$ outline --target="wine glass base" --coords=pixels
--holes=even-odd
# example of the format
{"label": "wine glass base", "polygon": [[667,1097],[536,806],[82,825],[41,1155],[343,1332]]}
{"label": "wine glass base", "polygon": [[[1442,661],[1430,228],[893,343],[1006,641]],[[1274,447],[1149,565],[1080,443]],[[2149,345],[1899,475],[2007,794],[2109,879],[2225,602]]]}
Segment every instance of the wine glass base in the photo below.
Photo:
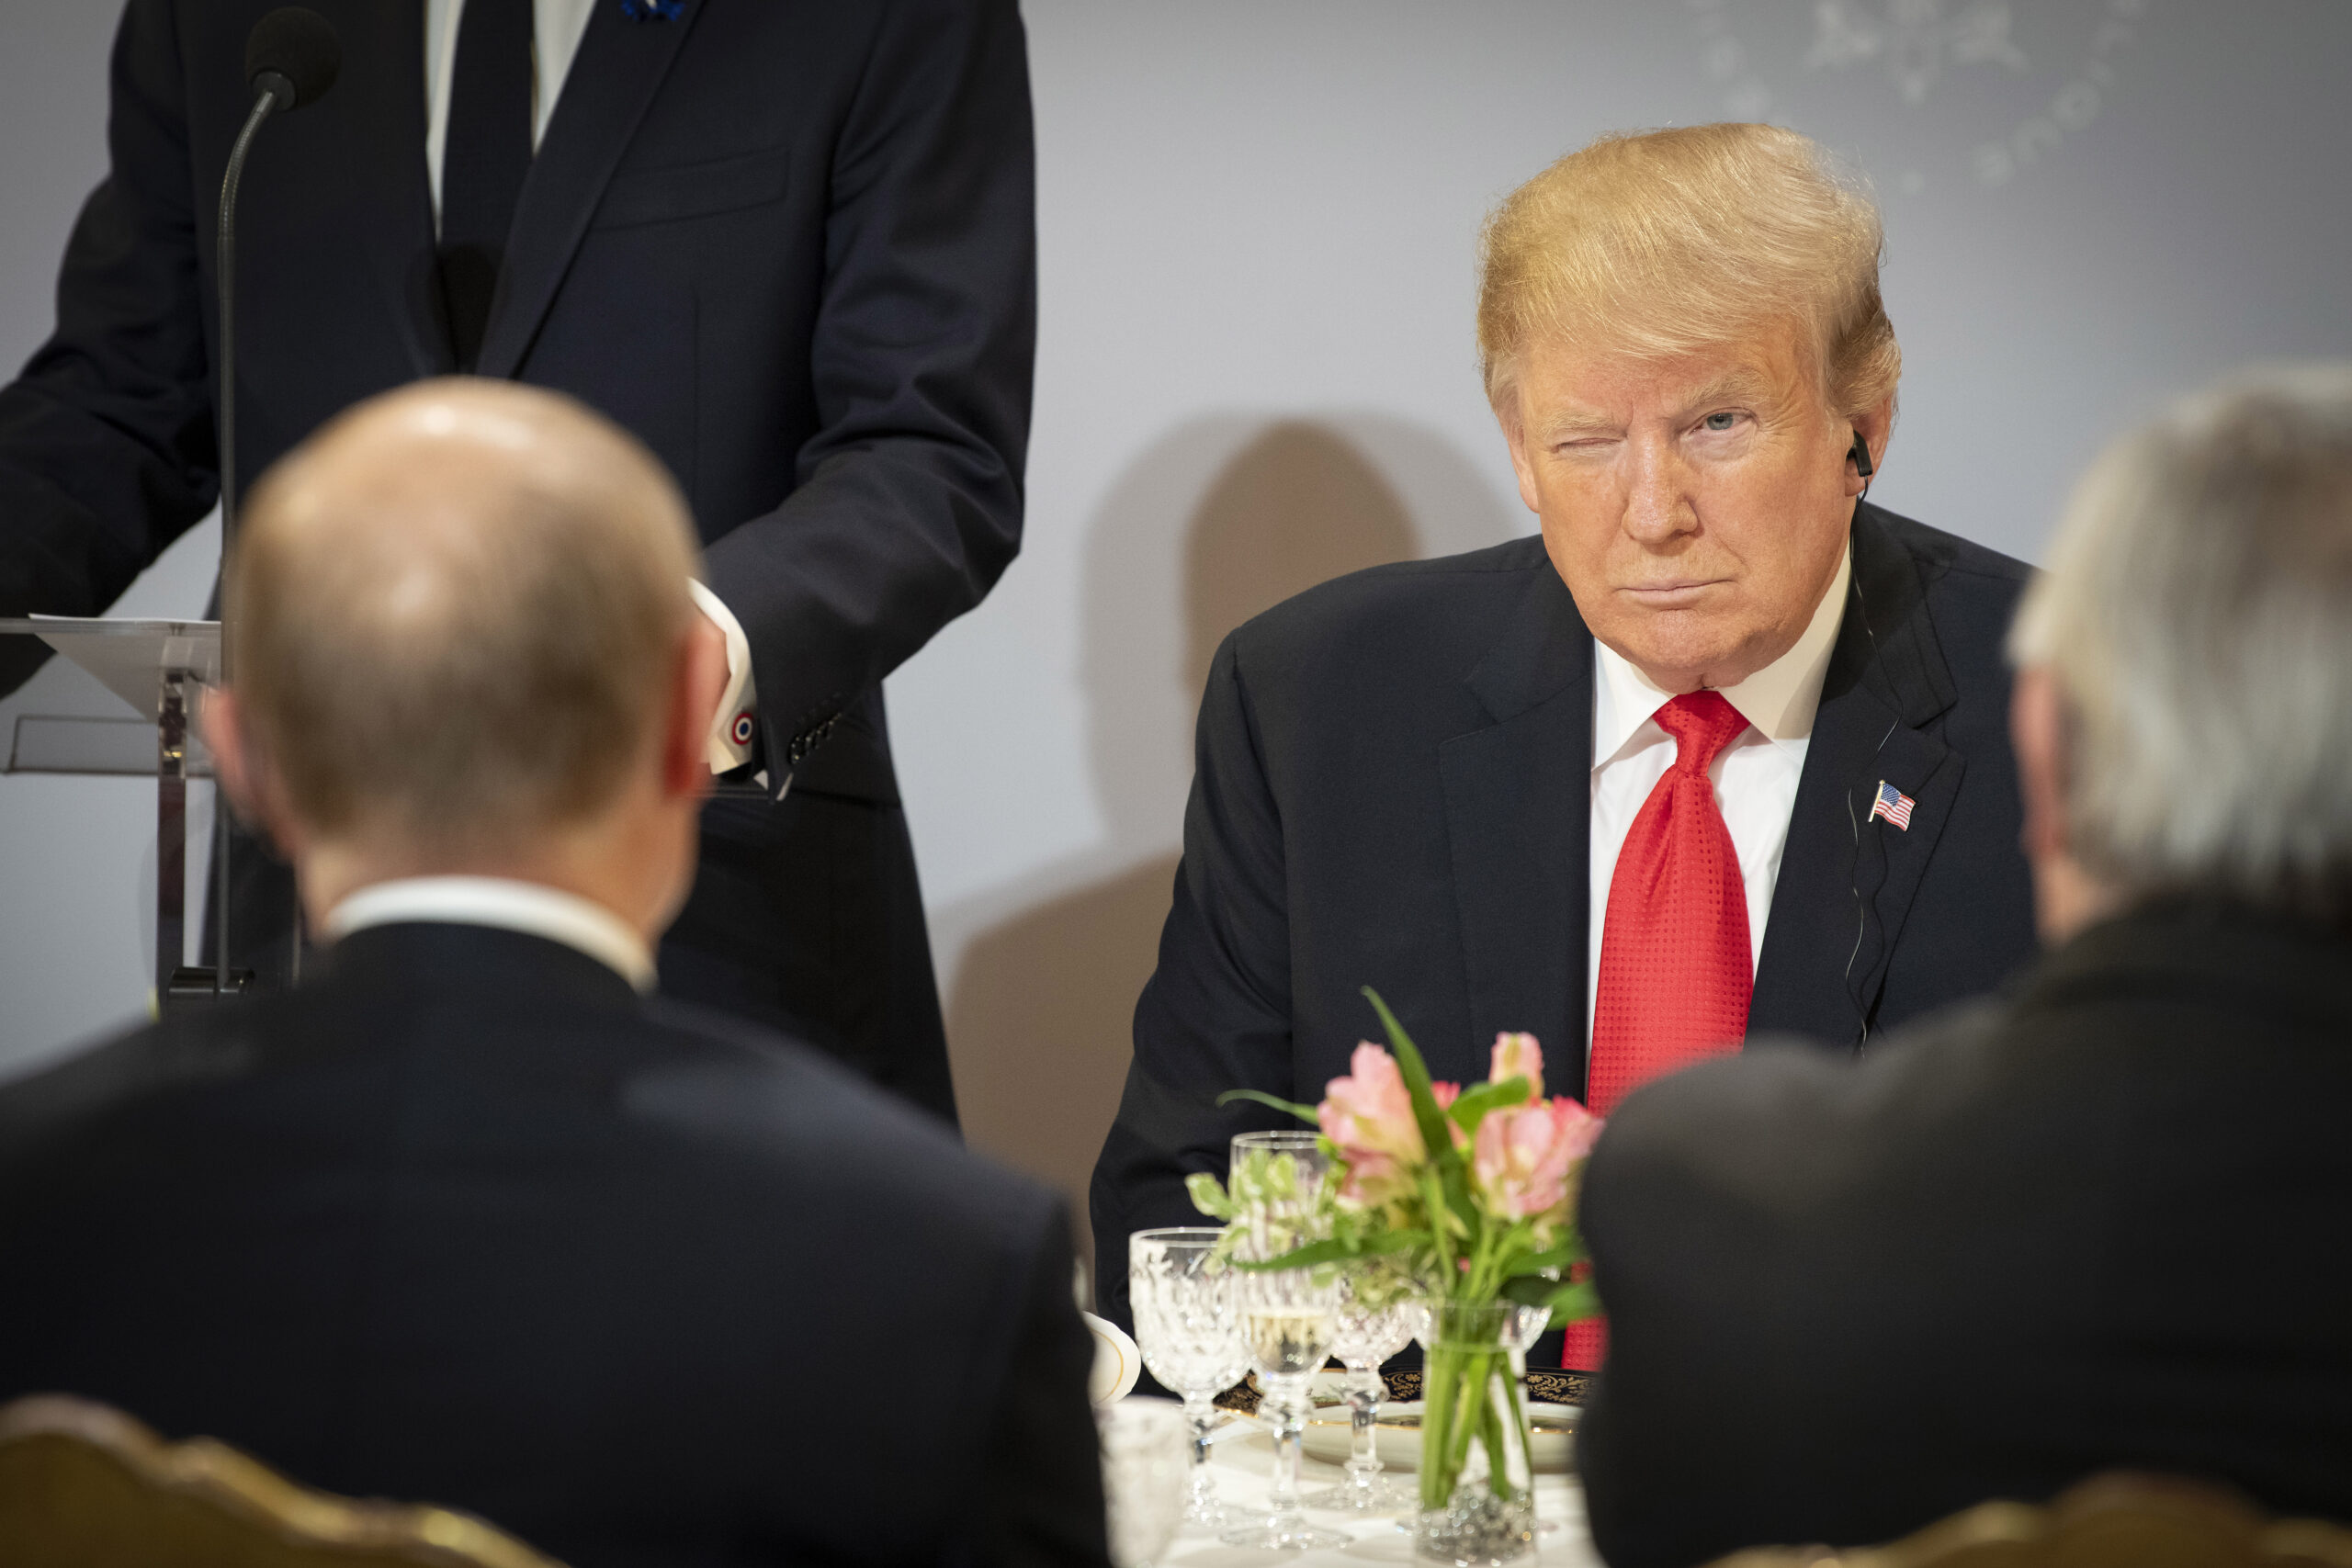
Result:
{"label": "wine glass base", "polygon": [[1393,1478],[1375,1476],[1362,1483],[1350,1480],[1302,1498],[1303,1506],[1318,1510],[1365,1515],[1386,1515],[1419,1509],[1418,1488],[1404,1484]]}
{"label": "wine glass base", "polygon": [[1213,1499],[1188,1504],[1182,1517],[1182,1533],[1189,1536],[1214,1535],[1234,1528],[1261,1524],[1268,1517],[1265,1510],[1223,1504]]}
{"label": "wine glass base", "polygon": [[1286,1551],[1336,1550],[1348,1545],[1350,1538],[1337,1531],[1317,1528],[1295,1517],[1288,1519],[1270,1518],[1259,1524],[1226,1530],[1220,1538],[1226,1545],[1248,1549]]}

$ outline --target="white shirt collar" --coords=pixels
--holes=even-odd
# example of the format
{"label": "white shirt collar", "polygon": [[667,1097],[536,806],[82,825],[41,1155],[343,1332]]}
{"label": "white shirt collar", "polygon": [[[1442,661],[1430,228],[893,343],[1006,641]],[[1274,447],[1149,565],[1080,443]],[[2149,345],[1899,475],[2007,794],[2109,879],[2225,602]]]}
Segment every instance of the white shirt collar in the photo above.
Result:
{"label": "white shirt collar", "polygon": [[[1831,582],[1797,642],[1779,659],[1720,693],[1761,735],[1784,748],[1809,740],[1829,659],[1834,649],[1850,578],[1850,542]],[[1674,694],[1658,687],[1624,656],[1595,638],[1597,663],[1594,767],[1612,761],[1642,728]]]}
{"label": "white shirt collar", "polygon": [[421,922],[466,924],[509,930],[560,942],[599,961],[621,975],[642,995],[652,992],[657,978],[650,951],[639,934],[612,911],[583,897],[540,884],[505,878],[477,876],[427,876],[398,879],[369,885],[346,897],[328,914],[322,933],[330,942],[372,926]]}

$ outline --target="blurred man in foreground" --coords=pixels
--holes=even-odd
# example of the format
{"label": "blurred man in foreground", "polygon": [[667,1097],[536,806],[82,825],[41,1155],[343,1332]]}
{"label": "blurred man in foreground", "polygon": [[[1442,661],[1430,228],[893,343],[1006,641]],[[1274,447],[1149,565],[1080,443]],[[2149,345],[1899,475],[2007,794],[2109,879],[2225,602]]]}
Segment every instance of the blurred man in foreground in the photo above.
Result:
{"label": "blurred man in foreground", "polygon": [[[49,1390],[107,1401],[169,1434],[220,1437],[315,1486],[469,1508],[574,1565],[944,1561],[1096,1563],[1103,1557],[1098,1461],[1085,1390],[1091,1344],[1070,1303],[1067,1221],[1047,1194],[959,1149],[949,1132],[817,1055],[745,1026],[651,1001],[651,947],[693,879],[708,710],[726,674],[726,650],[687,593],[697,561],[682,498],[643,447],[568,399],[516,386],[444,380],[386,395],[338,420],[285,462],[254,495],[227,580],[232,688],[209,712],[225,783],[293,858],[310,918],[335,943],[323,968],[293,994],[193,1010],[0,1094],[0,1398]],[[880,1393],[916,1358],[954,1369],[954,1420],[912,1422]]]}
{"label": "blurred man in foreground", "polygon": [[1581,1213],[1616,1341],[1578,1441],[1596,1541],[1619,1568],[1694,1563],[1745,1544],[1880,1541],[1984,1498],[2043,1499],[2098,1469],[2124,1467],[2222,1480],[2284,1511],[2352,1518],[2352,366],[2267,376],[2198,401],[2109,451],[2081,488],[2012,637],[2020,672],[2013,714],[2045,958],[2010,993],[1895,1036],[1857,1067],[1789,1049],[1708,1066],[1634,1094],[1610,1124],[1588,1169]]}
{"label": "blurred man in foreground", "polygon": [[[1365,570],[1311,590],[1238,629],[1219,649],[1204,694],[1182,866],[1155,972],[1136,1009],[1134,1064],[1091,1189],[1098,1258],[1121,1257],[1130,1230],[1187,1222],[1186,1173],[1225,1169],[1227,1137],[1279,1113],[1214,1103],[1235,1087],[1313,1102],[1374,1023],[1359,988],[1377,987],[1444,1079],[1478,1079],[1498,1032],[1536,1033],[1557,1084],[1605,1114],[1633,1086],[1763,1032],[1799,1032],[1848,1056],[1873,1032],[1996,986],[2033,947],[1999,645],[2028,573],[2022,564],[1871,505],[1862,497],[1888,449],[1902,357],[1879,293],[1880,220],[1869,198],[1802,135],[1765,125],[1716,125],[1602,139],[1541,173],[1500,204],[1486,231],[1477,331],[1488,396],[1540,535],[1469,555]],[[1572,1368],[1600,1365],[1600,1336],[1579,1324],[1561,1354]]]}

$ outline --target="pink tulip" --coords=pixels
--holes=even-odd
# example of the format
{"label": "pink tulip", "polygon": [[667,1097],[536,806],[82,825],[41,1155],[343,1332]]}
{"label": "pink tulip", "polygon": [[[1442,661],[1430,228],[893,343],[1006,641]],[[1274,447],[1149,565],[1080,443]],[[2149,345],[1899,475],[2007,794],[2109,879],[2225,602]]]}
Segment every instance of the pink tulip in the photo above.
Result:
{"label": "pink tulip", "polygon": [[1326,1098],[1318,1108],[1318,1122],[1324,1134],[1343,1151],[1383,1156],[1417,1164],[1425,1158],[1426,1149],[1412,1111],[1410,1098],[1395,1060],[1385,1051],[1366,1042],[1356,1046],[1351,1057],[1352,1075],[1329,1080]]}
{"label": "pink tulip", "polygon": [[1532,1033],[1498,1033],[1493,1049],[1489,1082],[1499,1083],[1515,1077],[1523,1077],[1530,1082],[1529,1101],[1540,1100],[1544,1094],[1543,1056],[1538,1042]]}
{"label": "pink tulip", "polygon": [[1329,1081],[1326,1098],[1317,1108],[1320,1131],[1336,1145],[1348,1169],[1341,1194],[1353,1202],[1381,1204],[1411,1185],[1411,1170],[1424,1162],[1427,1153],[1401,1074],[1394,1059],[1378,1046],[1361,1043],[1351,1055],[1351,1075]]}
{"label": "pink tulip", "polygon": [[1564,1097],[1488,1113],[1480,1123],[1472,1160],[1473,1177],[1490,1213],[1508,1218],[1539,1218],[1562,1208],[1567,1201],[1568,1180],[1576,1165],[1588,1155],[1603,1123],[1573,1100]]}

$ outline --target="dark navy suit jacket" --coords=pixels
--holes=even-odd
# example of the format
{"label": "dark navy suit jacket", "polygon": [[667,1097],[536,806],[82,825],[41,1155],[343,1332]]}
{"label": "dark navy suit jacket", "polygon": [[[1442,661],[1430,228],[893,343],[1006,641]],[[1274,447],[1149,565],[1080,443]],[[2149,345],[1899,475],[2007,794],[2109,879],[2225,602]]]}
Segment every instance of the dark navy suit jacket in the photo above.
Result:
{"label": "dark navy suit jacket", "polygon": [[1582,1222],[1611,1330],[1611,1357],[1577,1439],[1593,1537],[1611,1568],[1684,1568],[1751,1545],[1886,1542],[1987,1498],[2041,1501],[2104,1469],[2152,1472],[2223,1483],[2285,1514],[2352,1517],[2352,935],[2220,900],[2149,903],[2086,931],[1992,997],[1905,1028],[1856,1066],[1770,1046],[1697,1067],[1628,1096],[1599,1142],[1583,1184]]}
{"label": "dark navy suit jacket", "polygon": [[714,1013],[640,1000],[615,973],[567,946],[509,931],[421,922],[354,933],[293,993],[192,1010],[0,1092],[0,1401],[40,1391],[107,1401],[172,1436],[217,1436],[317,1487],[465,1507],[578,1568],[791,1563],[1023,1564],[1099,1568],[1105,1559],[1097,1440],[1086,1393],[1092,1343],[1072,1304],[1069,1224],[1051,1193],[960,1148],[948,1131],[804,1049]]}
{"label": "dark navy suit jacket", "polygon": [[[1134,1064],[1091,1189],[1098,1258],[1123,1260],[1132,1230],[1198,1222],[1181,1185],[1186,1172],[1224,1169],[1230,1134],[1276,1122],[1256,1107],[1215,1108],[1219,1090],[1246,1086],[1311,1103],[1377,1024],[1359,987],[1378,988],[1444,1079],[1482,1079],[1496,1033],[1528,1030],[1546,1046],[1551,1086],[1582,1096],[1586,1036],[1593,640],[1537,537],[1459,557],[1374,569],[1313,589],[1239,628],[1217,652],[1204,701],[1182,862],[1158,964],[1136,1012]],[[2007,731],[2009,681],[2001,645],[2029,570],[2020,563],[1862,502],[1852,525],[1852,581],[1804,762],[1755,981],[1750,1032],[1794,1032],[1850,1053],[1873,1031],[1993,987],[2034,952],[2030,886],[2018,843],[2020,807]],[[1907,830],[1867,818],[1882,779],[1916,800]],[[1124,1269],[1104,1263],[1105,1298],[1124,1312]]]}
{"label": "dark navy suit jacket", "polygon": [[[770,778],[816,800],[895,807],[898,798],[878,694],[881,679],[992,586],[1019,543],[1035,325],[1033,159],[1024,43],[1014,0],[688,0],[675,20],[630,20],[619,0],[600,0],[525,185],[479,369],[573,393],[646,440],[684,487],[704,536],[710,582],[749,634]],[[246,33],[276,0],[130,0],[113,56],[109,174],[83,211],[63,263],[57,333],[0,395],[0,613],[97,614],[217,500],[214,222],[225,159],[252,101],[242,65]],[[422,0],[311,0],[341,36],[342,73],[323,99],[262,130],[240,200],[238,464],[246,479],[353,401],[454,365],[438,299],[425,151]],[[903,822],[816,806],[796,815],[735,800],[713,806],[703,883],[664,953],[665,984],[788,1027],[950,1115],[953,1106]],[[47,649],[0,638],[0,692],[22,682]]]}

